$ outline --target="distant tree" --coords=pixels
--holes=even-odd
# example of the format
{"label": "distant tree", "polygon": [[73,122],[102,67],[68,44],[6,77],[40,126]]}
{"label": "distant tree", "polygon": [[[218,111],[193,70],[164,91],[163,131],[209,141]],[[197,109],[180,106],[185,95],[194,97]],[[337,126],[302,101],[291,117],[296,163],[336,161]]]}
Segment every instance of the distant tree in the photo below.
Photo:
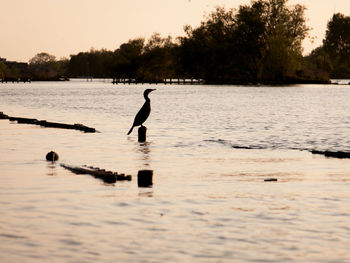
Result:
{"label": "distant tree", "polygon": [[76,77],[89,76],[91,75],[90,68],[89,54],[86,52],[80,52],[76,55],[71,55],[68,67],[68,75],[71,77]]}
{"label": "distant tree", "polygon": [[304,11],[305,7],[301,5],[296,5],[289,8],[286,4],[288,0],[259,0],[254,3],[263,6],[262,18],[265,23],[265,31],[264,35],[265,47],[263,61],[263,77],[269,79],[275,80],[295,77],[295,73],[301,67],[302,51],[302,41],[306,36],[309,29],[305,23]]}
{"label": "distant tree", "polygon": [[310,55],[304,57],[303,60],[302,75],[307,79],[316,79],[323,80],[326,82],[330,77],[330,71],[331,73],[333,67],[330,58],[328,54],[324,49],[323,47],[319,47],[315,49],[309,54]]}
{"label": "distant tree", "polygon": [[264,36],[266,33],[266,28],[265,21],[261,18],[264,11],[264,6],[262,2],[256,2],[249,6],[240,6],[238,12],[235,17],[235,28],[231,40],[237,44],[235,55],[236,61],[232,68],[239,68],[240,70],[239,78],[243,78],[255,82],[260,81],[262,77],[263,63],[263,59],[266,54],[266,40]]}
{"label": "distant tree", "polygon": [[338,56],[345,56],[348,58],[350,54],[350,17],[345,16],[342,14],[338,13],[333,15],[332,19],[328,22],[326,34],[323,44],[324,44],[324,48],[328,54],[335,57]]}
{"label": "distant tree", "polygon": [[161,81],[166,78],[174,78],[175,76],[176,67],[174,61],[174,56],[173,52],[176,45],[172,42],[172,38],[169,36],[165,38],[162,38],[159,33],[154,33],[147,42],[144,47],[142,55],[142,64],[137,71],[137,78],[141,80],[148,81]]}
{"label": "distant tree", "polygon": [[333,15],[332,19],[328,23],[327,27],[326,36],[323,42],[323,48],[325,52],[328,56],[330,60],[332,65],[331,76],[333,78],[350,78],[350,17],[338,13]]}
{"label": "distant tree", "polygon": [[29,69],[32,76],[33,80],[56,80],[60,77],[59,74],[59,66],[56,60],[56,57],[47,53],[44,52],[36,54],[32,59],[29,60]]}
{"label": "distant tree", "polygon": [[0,79],[3,79],[7,77],[9,73],[9,69],[8,68],[4,63],[0,61]]}
{"label": "distant tree", "polygon": [[110,77],[112,75],[113,61],[113,56],[114,56],[113,52],[104,49],[96,50],[92,48],[89,52],[81,52],[76,55],[71,55],[70,60],[66,63],[61,64],[66,67],[67,74],[71,77],[84,77],[88,76],[102,78]]}
{"label": "distant tree", "polygon": [[19,78],[19,70],[14,66],[10,67],[10,68],[7,75],[9,76],[6,76],[14,80]]}
{"label": "distant tree", "polygon": [[326,72],[331,72],[333,69],[333,67],[330,56],[329,55],[324,48],[323,46],[316,48],[307,56],[305,58],[310,64],[309,66],[312,67],[311,64],[314,66],[314,68],[320,69]]}
{"label": "distant tree", "polygon": [[145,40],[144,38],[139,38],[130,40],[126,43],[122,44],[114,53],[114,58],[113,73],[116,77],[123,78],[136,78],[137,70],[142,65],[141,58],[143,53]]}
{"label": "distant tree", "polygon": [[57,61],[58,68],[58,72],[60,76],[67,77],[68,72],[69,60],[70,59],[65,58],[61,58],[61,59]]}
{"label": "distant tree", "polygon": [[228,72],[227,70],[235,59],[235,55],[238,51],[234,41],[232,41],[232,31],[234,27],[234,15],[232,9],[227,11],[224,8],[218,7],[214,12],[208,15],[198,28],[193,28],[189,26],[184,27],[186,37],[180,38],[180,57],[184,72],[187,77],[203,78],[209,81],[223,81],[224,77]]}
{"label": "distant tree", "polygon": [[29,61],[29,64],[32,65],[45,65],[56,62],[56,57],[47,53],[44,52],[36,54],[33,58],[32,57]]}

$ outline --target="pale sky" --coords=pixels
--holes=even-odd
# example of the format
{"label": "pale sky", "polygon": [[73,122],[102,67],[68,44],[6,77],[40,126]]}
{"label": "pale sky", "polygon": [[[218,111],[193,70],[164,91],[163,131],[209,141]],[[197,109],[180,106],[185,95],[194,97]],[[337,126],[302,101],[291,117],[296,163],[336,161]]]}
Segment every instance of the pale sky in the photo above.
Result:
{"label": "pale sky", "polygon": [[[164,37],[170,35],[174,37],[184,35],[183,26],[187,24],[197,27],[203,19],[203,15],[209,13],[214,10],[215,6],[221,6],[237,8],[241,4],[248,4],[251,0],[0,0],[0,24],[1,28],[0,43],[0,56],[7,59],[26,62],[36,54],[40,52],[47,52],[59,58],[68,57],[81,51],[88,51],[92,48],[99,49],[115,50],[121,44],[133,38],[140,37],[149,38],[153,32],[158,32]],[[350,0],[289,0],[288,4],[293,5],[299,3],[307,7],[306,16],[308,20],[307,25],[313,29],[309,34],[316,38],[313,44],[309,39],[304,41],[305,54],[309,52],[314,48],[320,46],[324,37],[327,23],[335,12],[340,12],[350,17]]]}

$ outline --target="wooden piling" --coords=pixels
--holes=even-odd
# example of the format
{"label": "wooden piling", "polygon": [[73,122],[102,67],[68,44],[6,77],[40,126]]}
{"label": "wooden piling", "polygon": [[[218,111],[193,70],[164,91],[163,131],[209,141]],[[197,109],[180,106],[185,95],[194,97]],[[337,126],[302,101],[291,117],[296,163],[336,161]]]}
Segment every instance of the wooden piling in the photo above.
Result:
{"label": "wooden piling", "polygon": [[153,170],[139,170],[138,173],[138,187],[151,187],[153,184]]}
{"label": "wooden piling", "polygon": [[140,128],[139,126],[138,133],[138,142],[145,142],[146,140],[146,136],[147,128],[145,126],[141,126]]}

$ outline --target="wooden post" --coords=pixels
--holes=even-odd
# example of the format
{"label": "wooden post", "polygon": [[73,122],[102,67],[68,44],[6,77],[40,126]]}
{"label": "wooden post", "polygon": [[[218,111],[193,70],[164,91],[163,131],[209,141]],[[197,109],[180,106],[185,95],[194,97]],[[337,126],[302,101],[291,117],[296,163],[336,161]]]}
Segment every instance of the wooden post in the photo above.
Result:
{"label": "wooden post", "polygon": [[145,126],[141,126],[138,130],[138,141],[141,142],[145,142],[146,140],[146,136],[147,128]]}
{"label": "wooden post", "polygon": [[139,170],[138,173],[138,187],[151,187],[153,184],[153,170]]}

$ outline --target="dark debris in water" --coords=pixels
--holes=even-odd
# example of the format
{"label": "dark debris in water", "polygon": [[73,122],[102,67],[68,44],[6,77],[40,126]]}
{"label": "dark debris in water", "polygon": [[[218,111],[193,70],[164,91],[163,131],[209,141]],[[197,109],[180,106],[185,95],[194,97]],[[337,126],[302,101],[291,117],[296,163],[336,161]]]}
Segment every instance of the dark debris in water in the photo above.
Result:
{"label": "dark debris in water", "polygon": [[326,157],[338,158],[341,159],[350,158],[350,152],[336,151],[325,151],[311,150],[310,152],[313,154],[324,155]]}
{"label": "dark debris in water", "polygon": [[279,180],[276,178],[267,178],[269,179],[264,179],[265,182],[276,182]]}
{"label": "dark debris in water", "polygon": [[[280,149],[287,150],[291,150],[308,151],[312,153],[313,154],[323,155],[326,157],[344,159],[349,159],[350,157],[350,152],[338,151],[331,151],[327,150],[323,151],[318,150],[302,149],[297,148],[293,147],[294,148],[288,148],[284,149],[282,148]],[[206,140],[204,141],[217,143],[231,147],[235,149],[257,150],[260,149],[279,149],[279,147],[274,146],[268,147],[261,145],[250,145],[246,146],[244,145],[240,145],[232,144],[231,142],[221,139],[217,139],[219,140]]]}
{"label": "dark debris in water", "polygon": [[254,149],[267,149],[267,147],[262,145],[251,145],[247,146],[243,145],[233,144],[230,142],[226,140],[220,139],[216,140],[204,140],[207,142],[212,142],[217,143],[231,147],[235,149],[245,149],[249,150]]}

